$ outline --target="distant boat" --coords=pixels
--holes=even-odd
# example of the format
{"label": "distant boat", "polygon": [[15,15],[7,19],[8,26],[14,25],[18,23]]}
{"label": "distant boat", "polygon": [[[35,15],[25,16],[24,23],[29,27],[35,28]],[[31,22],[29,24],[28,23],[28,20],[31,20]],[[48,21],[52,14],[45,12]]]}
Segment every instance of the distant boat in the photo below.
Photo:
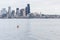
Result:
{"label": "distant boat", "polygon": [[19,25],[17,25],[17,28],[19,28]]}

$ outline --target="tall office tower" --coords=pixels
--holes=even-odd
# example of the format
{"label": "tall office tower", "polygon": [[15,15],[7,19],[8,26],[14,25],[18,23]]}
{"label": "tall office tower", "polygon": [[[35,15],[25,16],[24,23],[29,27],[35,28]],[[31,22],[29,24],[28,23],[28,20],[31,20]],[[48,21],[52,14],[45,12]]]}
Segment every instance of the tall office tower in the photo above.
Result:
{"label": "tall office tower", "polygon": [[28,13],[27,10],[27,6],[25,9],[26,17]]}
{"label": "tall office tower", "polygon": [[27,4],[27,7],[25,8],[26,14],[27,16],[30,12],[30,4]]}
{"label": "tall office tower", "polygon": [[11,15],[12,18],[14,18],[15,14],[15,10],[12,10]]}
{"label": "tall office tower", "polygon": [[25,9],[21,9],[20,12],[20,16],[26,16]]}
{"label": "tall office tower", "polygon": [[30,13],[30,4],[27,4],[28,14]]}
{"label": "tall office tower", "polygon": [[11,7],[9,5],[8,10],[7,17],[11,17]]}
{"label": "tall office tower", "polygon": [[16,17],[19,17],[20,15],[19,8],[16,8]]}
{"label": "tall office tower", "polygon": [[1,11],[2,17],[5,18],[7,17],[7,12],[6,8],[3,8]]}

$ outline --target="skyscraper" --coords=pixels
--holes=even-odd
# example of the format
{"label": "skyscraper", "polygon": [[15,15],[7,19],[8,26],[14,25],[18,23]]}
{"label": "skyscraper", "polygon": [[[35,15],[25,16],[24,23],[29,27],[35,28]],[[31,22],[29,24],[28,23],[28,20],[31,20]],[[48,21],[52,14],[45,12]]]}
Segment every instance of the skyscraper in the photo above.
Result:
{"label": "skyscraper", "polygon": [[27,5],[26,9],[25,7],[26,15],[30,13],[30,4],[27,4]]}
{"label": "skyscraper", "polygon": [[9,5],[8,10],[8,12],[7,17],[11,17],[11,7]]}
{"label": "skyscraper", "polygon": [[29,14],[30,12],[30,4],[27,4],[27,8]]}
{"label": "skyscraper", "polygon": [[11,17],[14,18],[15,14],[15,10],[12,10]]}
{"label": "skyscraper", "polygon": [[26,16],[25,9],[21,9],[20,12],[20,16]]}
{"label": "skyscraper", "polygon": [[20,15],[19,8],[16,8],[16,16],[18,17]]}
{"label": "skyscraper", "polygon": [[3,18],[7,17],[7,12],[6,8],[3,8],[1,11],[2,16]]}

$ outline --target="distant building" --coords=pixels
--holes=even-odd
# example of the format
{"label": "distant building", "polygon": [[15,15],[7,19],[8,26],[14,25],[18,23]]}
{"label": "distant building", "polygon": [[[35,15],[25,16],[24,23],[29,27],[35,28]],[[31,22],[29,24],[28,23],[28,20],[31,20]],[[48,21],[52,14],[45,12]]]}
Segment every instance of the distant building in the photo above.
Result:
{"label": "distant building", "polygon": [[11,18],[14,18],[15,16],[15,10],[12,10],[11,14]]}
{"label": "distant building", "polygon": [[26,17],[28,13],[27,10],[27,6],[25,9]]}
{"label": "distant building", "polygon": [[27,4],[27,5],[26,9],[25,7],[26,15],[30,13],[30,4]]}
{"label": "distant building", "polygon": [[20,12],[20,16],[26,16],[25,9],[21,9]]}
{"label": "distant building", "polygon": [[34,13],[30,13],[29,16],[29,18],[33,18],[34,17]]}
{"label": "distant building", "polygon": [[19,8],[16,8],[16,16],[19,17],[20,15]]}
{"label": "distant building", "polygon": [[29,18],[39,18],[40,16],[40,14],[39,14],[35,12],[36,13],[31,13],[29,14]]}
{"label": "distant building", "polygon": [[7,17],[10,18],[11,16],[11,7],[9,5],[8,10]]}
{"label": "distant building", "polygon": [[6,8],[3,8],[1,11],[2,16],[3,18],[7,17],[7,12]]}

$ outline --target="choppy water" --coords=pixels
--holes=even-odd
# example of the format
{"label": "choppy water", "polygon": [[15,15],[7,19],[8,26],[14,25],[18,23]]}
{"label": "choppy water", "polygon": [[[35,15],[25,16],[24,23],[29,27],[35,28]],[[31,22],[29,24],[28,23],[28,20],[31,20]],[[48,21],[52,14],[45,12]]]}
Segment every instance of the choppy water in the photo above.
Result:
{"label": "choppy water", "polygon": [[[0,19],[0,40],[60,40],[60,19]],[[17,25],[19,25],[19,28],[17,28]]]}

